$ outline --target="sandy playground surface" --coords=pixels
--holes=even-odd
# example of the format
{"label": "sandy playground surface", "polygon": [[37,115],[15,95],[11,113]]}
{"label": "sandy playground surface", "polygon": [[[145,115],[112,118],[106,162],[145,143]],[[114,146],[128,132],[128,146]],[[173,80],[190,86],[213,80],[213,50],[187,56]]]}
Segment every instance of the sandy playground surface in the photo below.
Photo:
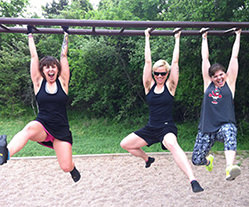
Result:
{"label": "sandy playground surface", "polygon": [[[74,161],[82,176],[81,180],[78,184],[74,184],[69,173],[64,173],[59,167],[55,157],[25,158],[13,158],[8,163],[0,167],[0,190],[1,188],[0,203],[0,207],[111,207],[191,207],[205,206],[210,207],[249,207],[249,156],[238,155],[236,162],[241,164],[242,174],[234,181],[226,181],[224,169],[225,167],[225,158],[223,153],[215,154],[214,168],[213,172],[209,172],[202,166],[193,166],[194,172],[205,191],[200,193],[193,193],[186,177],[175,164],[170,153],[166,152],[164,153],[150,153],[156,160],[151,167],[146,169],[142,160],[128,154],[102,155],[91,155],[75,156]],[[191,158],[191,153],[187,153],[188,158]]]}

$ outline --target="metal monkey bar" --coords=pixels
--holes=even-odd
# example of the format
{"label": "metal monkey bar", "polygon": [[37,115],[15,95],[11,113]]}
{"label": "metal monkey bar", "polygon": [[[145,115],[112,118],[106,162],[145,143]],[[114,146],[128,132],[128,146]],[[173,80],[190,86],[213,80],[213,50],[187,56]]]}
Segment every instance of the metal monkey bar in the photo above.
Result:
{"label": "metal monkey bar", "polygon": [[[242,35],[249,35],[249,30],[245,30],[249,28],[249,22],[201,22],[179,21],[128,21],[106,20],[89,20],[67,19],[38,19],[32,18],[28,19],[22,18],[0,18],[0,33],[27,33],[26,25],[31,25],[35,28],[33,33],[52,34],[63,34],[64,32],[61,26],[69,26],[68,32],[71,34],[82,35],[114,35],[139,36],[144,35],[144,29],[148,28],[152,28],[151,35],[156,36],[170,36],[174,34],[174,31],[169,29],[179,28],[183,29],[181,35],[185,36],[198,35],[202,34],[198,31],[202,28],[209,28],[209,35],[230,35],[234,33],[234,28],[242,28]],[[198,30],[193,30],[193,28],[198,28]],[[134,30],[134,28],[139,29],[141,30]],[[168,30],[161,30],[166,29]]]}

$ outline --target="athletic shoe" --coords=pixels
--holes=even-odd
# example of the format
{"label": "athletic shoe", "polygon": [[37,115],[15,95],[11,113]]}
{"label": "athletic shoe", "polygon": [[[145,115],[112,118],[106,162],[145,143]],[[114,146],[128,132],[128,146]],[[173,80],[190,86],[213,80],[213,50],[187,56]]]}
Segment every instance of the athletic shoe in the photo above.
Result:
{"label": "athletic shoe", "polygon": [[0,165],[2,165],[7,162],[8,156],[7,141],[7,136],[5,135],[0,135]]}
{"label": "athletic shoe", "polygon": [[204,191],[204,190],[200,185],[198,182],[199,181],[194,180],[192,181],[191,182],[192,191],[195,192],[195,193]]}
{"label": "athletic shoe", "polygon": [[149,168],[151,165],[155,160],[155,158],[151,157],[149,157],[147,162],[146,163],[145,168]]}
{"label": "athletic shoe", "polygon": [[231,165],[227,167],[226,170],[226,180],[231,181],[235,179],[235,178],[241,174],[241,170],[239,166],[235,165]]}
{"label": "athletic shoe", "polygon": [[213,170],[213,166],[214,156],[210,154],[207,158],[207,160],[210,162],[208,163],[210,164],[206,165],[206,169],[210,172]]}
{"label": "athletic shoe", "polygon": [[79,181],[81,177],[80,173],[76,168],[75,166],[74,168],[70,173],[72,178],[75,183]]}

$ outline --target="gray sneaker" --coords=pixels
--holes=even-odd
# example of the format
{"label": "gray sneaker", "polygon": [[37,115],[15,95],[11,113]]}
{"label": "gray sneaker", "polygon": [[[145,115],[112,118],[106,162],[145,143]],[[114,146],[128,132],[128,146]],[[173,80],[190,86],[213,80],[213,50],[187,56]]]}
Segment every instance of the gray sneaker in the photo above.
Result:
{"label": "gray sneaker", "polygon": [[4,165],[2,164],[7,163],[8,156],[7,141],[7,136],[5,135],[0,135],[0,165]]}

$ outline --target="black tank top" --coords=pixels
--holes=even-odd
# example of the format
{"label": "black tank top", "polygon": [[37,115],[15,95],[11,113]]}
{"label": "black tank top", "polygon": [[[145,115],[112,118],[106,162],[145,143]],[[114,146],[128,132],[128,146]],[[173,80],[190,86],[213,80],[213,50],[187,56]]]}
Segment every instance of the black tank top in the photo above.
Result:
{"label": "black tank top", "polygon": [[149,106],[149,120],[148,125],[152,127],[159,128],[164,127],[166,123],[166,125],[170,124],[174,124],[172,112],[173,108],[174,97],[170,94],[166,85],[164,85],[164,90],[162,93],[158,94],[154,92],[156,85],[155,83],[149,92],[146,96],[146,100]]}
{"label": "black tank top", "polygon": [[57,92],[53,94],[48,93],[45,89],[46,85],[46,81],[47,80],[43,79],[41,87],[39,91],[36,96],[36,99],[38,104],[39,112],[37,117],[36,120],[40,122],[46,129],[49,133],[57,139],[64,141],[66,141],[72,144],[72,138],[71,133],[69,129],[69,125],[67,115],[66,109],[66,105],[68,100],[68,96],[67,95],[62,88],[62,87],[58,78],[56,81],[57,87]]}
{"label": "black tank top", "polygon": [[218,131],[221,126],[222,125],[226,123],[236,123],[234,109],[234,105],[233,100],[232,93],[227,83],[222,87],[217,89],[212,81],[204,93],[204,96],[202,104],[200,121],[199,125],[199,129],[203,133],[209,133]]}

